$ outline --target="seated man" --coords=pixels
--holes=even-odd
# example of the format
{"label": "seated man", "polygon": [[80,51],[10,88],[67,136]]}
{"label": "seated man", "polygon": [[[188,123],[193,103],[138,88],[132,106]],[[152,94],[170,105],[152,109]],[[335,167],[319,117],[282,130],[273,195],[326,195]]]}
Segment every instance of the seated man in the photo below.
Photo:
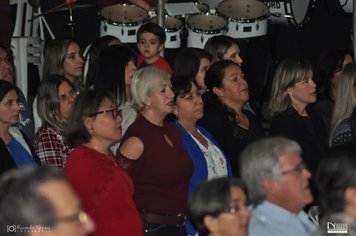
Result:
{"label": "seated man", "polygon": [[62,173],[50,167],[32,167],[32,166],[10,171],[4,174],[0,180],[0,235],[44,235],[73,236],[86,235],[93,232],[94,226],[92,221],[81,208],[80,201],[70,186],[63,177]]}
{"label": "seated man", "polygon": [[307,236],[312,234],[316,228],[311,222],[303,209],[306,205],[312,202],[313,198],[308,183],[311,176],[310,172],[306,169],[300,157],[301,149],[297,143],[286,138],[280,137],[274,137],[260,140],[249,145],[243,152],[241,158],[241,172],[242,178],[246,185],[248,190],[250,201],[252,205],[249,226],[249,236]]}

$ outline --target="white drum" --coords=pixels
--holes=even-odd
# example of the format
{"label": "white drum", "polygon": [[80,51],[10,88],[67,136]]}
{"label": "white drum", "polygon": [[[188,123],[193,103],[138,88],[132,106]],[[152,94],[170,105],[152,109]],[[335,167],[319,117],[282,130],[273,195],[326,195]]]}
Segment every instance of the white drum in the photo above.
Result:
{"label": "white drum", "polygon": [[266,5],[261,2],[254,0],[224,0],[218,4],[216,10],[217,14],[223,16],[228,19],[228,29],[226,35],[230,36],[234,38],[245,38],[261,36],[267,34],[267,26],[268,24],[267,19],[269,14],[269,10]]}
{"label": "white drum", "polygon": [[353,11],[353,0],[339,0],[339,2],[343,9],[346,13],[352,13]]}
{"label": "white drum", "polygon": [[103,8],[100,12],[100,18],[101,22],[100,29],[100,36],[108,35],[112,35],[118,37],[122,42],[127,43],[137,43],[136,34],[138,29],[144,22],[148,20],[148,15],[147,11],[141,8],[134,5],[118,4]]}
{"label": "white drum", "polygon": [[187,47],[203,48],[207,40],[212,37],[218,35],[225,34],[227,27],[227,23],[226,19],[220,16],[207,13],[205,14],[200,14],[194,15],[189,17],[187,21],[188,32],[187,43]]}
{"label": "white drum", "polygon": [[[263,0],[269,9],[271,14],[269,18],[272,23],[288,24],[292,25],[296,27],[301,27],[308,22],[311,16],[311,11],[315,4],[315,0]],[[327,0],[325,1],[331,1]]]}
{"label": "white drum", "polygon": [[[165,29],[166,35],[165,48],[180,48],[181,46],[181,34],[183,26],[183,24],[181,20],[177,18],[170,16],[166,15],[165,18]],[[157,18],[155,17],[151,19],[151,22],[157,23]]]}

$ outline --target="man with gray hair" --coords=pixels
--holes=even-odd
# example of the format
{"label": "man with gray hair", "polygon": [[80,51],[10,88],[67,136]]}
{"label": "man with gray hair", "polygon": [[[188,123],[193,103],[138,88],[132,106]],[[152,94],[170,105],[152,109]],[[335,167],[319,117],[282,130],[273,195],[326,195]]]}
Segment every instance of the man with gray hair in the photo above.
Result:
{"label": "man with gray hair", "polygon": [[303,210],[305,206],[313,201],[313,197],[309,188],[309,179],[311,175],[300,158],[301,148],[296,142],[283,137],[272,137],[257,141],[246,147],[241,156],[241,175],[243,180],[247,186],[251,205],[252,203],[251,215],[249,225],[249,236],[308,236],[312,234],[316,228],[310,221],[307,215]]}
{"label": "man with gray hair", "polygon": [[27,236],[38,236],[42,235],[53,236],[83,236],[93,232],[95,226],[90,217],[81,209],[80,200],[64,178],[62,173],[52,167],[44,167],[30,166],[6,172],[0,180],[0,235]]}

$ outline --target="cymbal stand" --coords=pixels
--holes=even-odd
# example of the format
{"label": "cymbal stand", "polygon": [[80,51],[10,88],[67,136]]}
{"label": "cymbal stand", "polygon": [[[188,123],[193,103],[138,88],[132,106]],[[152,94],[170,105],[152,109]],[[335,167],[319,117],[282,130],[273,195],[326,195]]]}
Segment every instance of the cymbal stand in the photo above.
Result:
{"label": "cymbal stand", "polygon": [[74,5],[70,3],[68,6],[69,12],[69,21],[67,25],[71,28],[71,35],[74,39],[74,30],[75,22],[73,20],[73,11],[72,6]]}
{"label": "cymbal stand", "polygon": [[46,20],[43,15],[41,11],[41,9],[39,6],[37,13],[34,14],[36,14],[39,21],[40,29],[40,38],[43,40],[45,40],[44,34],[44,30],[42,29],[44,29],[43,25],[44,25],[48,32],[52,40],[56,39],[55,38],[55,37]]}

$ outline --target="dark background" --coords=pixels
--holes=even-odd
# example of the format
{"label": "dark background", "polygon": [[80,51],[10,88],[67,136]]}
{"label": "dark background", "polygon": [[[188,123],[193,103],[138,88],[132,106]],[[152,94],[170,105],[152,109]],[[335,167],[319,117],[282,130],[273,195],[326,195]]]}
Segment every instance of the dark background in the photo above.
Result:
{"label": "dark background", "polygon": [[[320,54],[325,50],[331,48],[352,48],[352,13],[345,13],[340,4],[339,0],[318,0],[314,1],[310,0],[314,6],[308,13],[310,19],[306,24],[299,28],[292,25],[274,24],[268,23],[268,34],[263,36],[245,39],[240,39],[239,43],[241,51],[241,55],[244,60],[243,68],[250,87],[250,102],[258,113],[261,109],[261,104],[267,100],[269,96],[269,86],[271,82],[275,67],[279,61],[287,57],[295,56],[302,57],[315,64]],[[93,5],[92,7],[73,9],[74,29],[74,37],[79,43],[83,51],[90,42],[99,36],[99,29],[100,21],[98,18],[99,7]],[[57,39],[71,37],[71,32],[70,28],[67,24],[69,20],[69,10],[65,10],[58,12],[44,15]],[[41,0],[42,12],[60,4],[65,0]],[[166,49],[165,54],[167,60],[170,64],[174,64],[174,58],[179,49]],[[96,0],[77,0],[77,4],[96,4]],[[30,95],[35,93],[37,83],[34,79],[30,85]],[[179,2],[179,0],[172,0],[168,2]],[[135,48],[134,43],[129,46]],[[282,3],[289,0],[279,1]]]}

